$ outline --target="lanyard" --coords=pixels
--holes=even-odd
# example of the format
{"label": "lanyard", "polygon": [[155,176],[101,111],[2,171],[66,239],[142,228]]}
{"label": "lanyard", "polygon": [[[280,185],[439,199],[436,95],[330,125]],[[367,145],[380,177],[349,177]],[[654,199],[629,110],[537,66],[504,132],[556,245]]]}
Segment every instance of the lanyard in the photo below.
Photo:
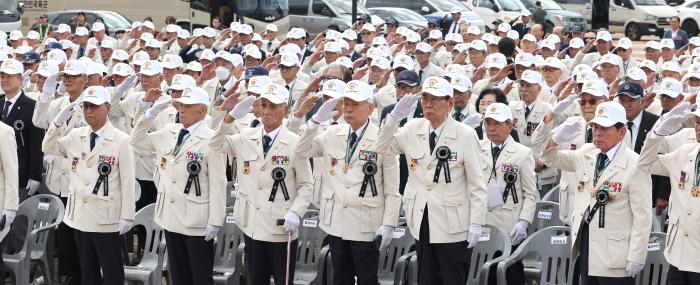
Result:
{"label": "lanyard", "polygon": [[[611,162],[614,157],[613,155],[613,158],[608,158],[606,162],[604,164],[603,168],[599,171],[597,167],[597,162],[596,165],[596,170],[594,174],[594,180],[593,182],[594,188],[598,181],[598,180],[602,174]],[[615,156],[617,154],[616,152]]]}
{"label": "lanyard", "polygon": [[[272,149],[272,147],[274,143],[275,142],[278,135],[279,135],[279,131],[272,139],[270,143],[269,148],[268,150]],[[267,153],[264,153],[264,157],[266,158]],[[267,135],[269,136],[269,132]],[[263,136],[264,138],[264,135]]]}
{"label": "lanyard", "polygon": [[500,150],[498,156],[493,156],[493,146],[491,147],[492,161],[492,168],[488,183],[490,183],[490,182],[492,178],[496,177],[496,170],[495,165],[499,156],[503,152],[507,142],[506,140],[499,148]]}
{"label": "lanyard", "polygon": [[[444,131],[444,125],[442,129],[441,128],[439,135],[438,133],[435,140],[436,150],[437,148],[437,143],[439,140],[443,131]],[[430,130],[430,125],[429,128],[428,134],[430,135],[431,131]],[[445,123],[444,121],[443,124]],[[432,151],[431,154],[432,156]],[[435,129],[434,131],[436,131]]]}
{"label": "lanyard", "polygon": [[370,123],[366,123],[362,130],[360,134],[356,139],[356,140],[352,146],[350,143],[350,139],[352,132],[353,132],[351,127],[349,133],[347,140],[347,144],[346,151],[345,160],[346,166],[351,164],[350,163],[353,155],[356,148],[363,136],[369,124]]}
{"label": "lanyard", "polygon": [[695,166],[695,170],[694,185],[692,186],[700,186],[700,161],[699,163],[700,157],[700,150],[696,156]]}

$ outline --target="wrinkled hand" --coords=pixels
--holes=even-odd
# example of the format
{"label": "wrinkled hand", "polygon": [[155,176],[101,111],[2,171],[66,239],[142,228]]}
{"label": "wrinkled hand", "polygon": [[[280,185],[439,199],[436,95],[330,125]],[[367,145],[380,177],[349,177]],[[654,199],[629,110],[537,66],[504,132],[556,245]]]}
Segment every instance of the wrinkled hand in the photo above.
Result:
{"label": "wrinkled hand", "polygon": [[209,241],[215,238],[217,235],[220,229],[220,226],[213,225],[209,224],[207,224],[204,234],[206,236],[204,237],[205,241]]}
{"label": "wrinkled hand", "polygon": [[330,120],[333,116],[333,111],[336,105],[339,101],[339,99],[335,98],[325,102],[317,111],[313,116],[312,118],[314,122],[321,123]]}
{"label": "wrinkled hand", "polygon": [[667,136],[675,133],[682,128],[682,124],[684,120],[684,116],[680,115],[673,115],[675,116],[668,117],[662,120],[659,124],[654,131],[654,134],[661,136]]}
{"label": "wrinkled hand", "polygon": [[252,106],[257,98],[253,96],[247,96],[247,97],[237,104],[232,110],[229,114],[232,117],[236,120],[243,118],[245,116],[252,111],[253,107]]}
{"label": "wrinkled hand", "polygon": [[419,100],[420,96],[419,94],[408,94],[403,96],[395,106],[390,115],[397,120],[401,120],[407,117],[413,112],[415,107],[415,103]]}
{"label": "wrinkled hand", "polygon": [[295,117],[300,118],[304,116],[310,112],[316,104],[317,100],[318,102],[318,97],[314,96],[310,96],[306,98],[305,98],[299,106],[294,115]]}
{"label": "wrinkled hand", "polygon": [[380,252],[385,250],[390,243],[393,237],[393,227],[391,226],[385,225],[381,225],[377,230],[375,233],[375,236],[381,236],[381,241],[379,249]]}
{"label": "wrinkled hand", "polygon": [[560,114],[568,108],[576,99],[580,98],[580,94],[571,94],[562,100],[558,102],[551,108],[551,112],[555,114]]}
{"label": "wrinkled hand", "polygon": [[54,73],[54,75],[49,76],[44,83],[42,92],[40,96],[40,101],[46,102],[51,100],[52,96],[56,93],[57,87],[57,79],[58,75]]}
{"label": "wrinkled hand", "polygon": [[134,87],[135,87],[137,80],[137,75],[131,75],[120,84],[115,87],[115,95],[120,97],[123,96],[126,91]]}
{"label": "wrinkled hand", "polygon": [[284,217],[284,223],[283,227],[285,232],[295,232],[298,230],[300,223],[300,219],[299,215],[291,211],[287,213],[286,213]]}
{"label": "wrinkled hand", "polygon": [[628,276],[634,277],[642,271],[644,267],[644,264],[641,264],[630,261],[628,261],[627,264],[626,269]]}
{"label": "wrinkled hand", "polygon": [[74,108],[76,106],[77,102],[78,101],[75,101],[67,105],[62,109],[61,110],[54,119],[53,123],[57,126],[62,126],[72,115],[75,111]]}
{"label": "wrinkled hand", "polygon": [[552,139],[555,143],[559,144],[570,141],[574,139],[578,136],[579,131],[582,124],[579,118],[575,117],[570,117],[563,123],[561,128],[559,129],[557,133],[553,135]]}
{"label": "wrinkled hand", "polygon": [[145,117],[149,119],[157,117],[160,113],[169,107],[172,103],[172,99],[169,99],[165,100],[161,100],[161,101],[154,104],[144,113]]}
{"label": "wrinkled hand", "polygon": [[16,211],[14,210],[4,209],[1,214],[0,217],[2,216],[6,217],[5,227],[9,226],[14,220],[16,216]]}
{"label": "wrinkled hand", "polygon": [[478,242],[480,238],[482,232],[482,228],[481,225],[477,224],[471,224],[469,228],[468,244],[468,248],[473,248]]}
{"label": "wrinkled hand", "polygon": [[521,243],[527,236],[527,229],[529,226],[529,222],[528,222],[524,220],[519,220],[515,225],[511,232],[510,233],[510,237],[513,245],[517,245]]}
{"label": "wrinkled hand", "polygon": [[119,231],[119,235],[122,235],[129,231],[132,227],[134,222],[133,220],[123,219],[121,219],[120,218],[118,227]]}

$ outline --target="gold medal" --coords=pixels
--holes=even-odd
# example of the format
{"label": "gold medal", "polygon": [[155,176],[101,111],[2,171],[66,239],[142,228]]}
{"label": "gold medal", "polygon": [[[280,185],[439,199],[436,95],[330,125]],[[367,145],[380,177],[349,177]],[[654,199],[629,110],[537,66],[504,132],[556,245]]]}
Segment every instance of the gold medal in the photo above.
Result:
{"label": "gold medal", "polygon": [[250,170],[249,162],[247,161],[245,161],[243,167],[243,171],[242,169],[243,174],[249,174]]}
{"label": "gold medal", "polygon": [[415,171],[416,169],[417,163],[417,159],[411,159],[411,162],[410,160],[409,166],[410,170]]}
{"label": "gold medal", "polygon": [[583,192],[584,190],[584,183],[583,181],[579,181],[577,191],[579,192]]}
{"label": "gold medal", "polygon": [[330,174],[331,176],[335,176],[336,174],[335,168],[331,168],[330,170]]}
{"label": "gold medal", "polygon": [[166,162],[166,158],[164,157],[162,157],[160,163],[160,167],[161,169],[165,169]]}
{"label": "gold medal", "polygon": [[699,197],[700,197],[700,189],[699,191],[698,186],[693,186],[691,190],[691,195],[696,198]]}
{"label": "gold medal", "polygon": [[343,172],[347,174],[350,167],[348,164],[345,164],[344,168],[343,166]]}

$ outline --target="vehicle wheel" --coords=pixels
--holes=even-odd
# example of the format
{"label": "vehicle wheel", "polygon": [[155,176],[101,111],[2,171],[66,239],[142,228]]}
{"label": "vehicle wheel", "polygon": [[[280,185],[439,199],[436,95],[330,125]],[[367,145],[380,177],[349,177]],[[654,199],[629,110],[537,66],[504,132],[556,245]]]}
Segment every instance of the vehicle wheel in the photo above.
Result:
{"label": "vehicle wheel", "polygon": [[692,37],[697,36],[700,31],[698,27],[698,25],[694,20],[690,19],[688,19],[682,23],[681,28],[687,32],[689,37]]}
{"label": "vehicle wheel", "polygon": [[633,23],[629,23],[625,29],[625,36],[626,36],[631,39],[636,41],[640,39],[641,37],[641,33],[639,28],[637,24]]}

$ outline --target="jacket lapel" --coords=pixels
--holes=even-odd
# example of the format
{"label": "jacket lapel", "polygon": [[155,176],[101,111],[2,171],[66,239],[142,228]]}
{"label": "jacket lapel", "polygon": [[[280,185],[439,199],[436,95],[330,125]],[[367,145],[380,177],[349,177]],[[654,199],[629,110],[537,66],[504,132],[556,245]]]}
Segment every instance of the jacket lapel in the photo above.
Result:
{"label": "jacket lapel", "polygon": [[[268,153],[267,158],[266,156],[262,165],[264,166],[270,163],[272,154],[277,154],[282,153],[283,149],[288,148],[290,142],[290,138],[289,131],[282,125],[275,139],[274,138],[273,144],[271,148]],[[262,148],[262,142],[261,144],[261,150]]]}
{"label": "jacket lapel", "polygon": [[[98,141],[95,146],[93,150],[88,153],[87,160],[91,159],[95,154],[101,153],[104,149],[108,147],[115,138],[114,129],[110,122],[107,122],[105,126],[104,133],[103,131],[102,136],[98,137]],[[85,134],[85,138],[87,145],[89,151],[90,137],[91,130],[87,127],[88,131],[86,135]]]}
{"label": "jacket lapel", "polygon": [[605,169],[597,181],[596,188],[603,184],[603,183],[611,178],[627,167],[627,157],[628,155],[627,150],[622,144],[613,158],[609,165]]}
{"label": "jacket lapel", "polygon": [[[207,137],[203,133],[206,127],[205,123],[202,121],[199,126],[195,130],[195,131],[188,136],[184,141],[175,159],[177,159],[184,155],[187,151],[187,150],[192,148]],[[176,136],[180,134],[178,133]]]}
{"label": "jacket lapel", "polygon": [[[21,114],[24,108],[23,104],[24,105],[27,99],[23,92],[19,92],[21,93],[16,96],[19,96],[9,112],[7,118],[4,118],[4,121],[7,125],[12,126],[17,117]],[[4,99],[2,103],[3,105],[3,109],[4,107]]]}

